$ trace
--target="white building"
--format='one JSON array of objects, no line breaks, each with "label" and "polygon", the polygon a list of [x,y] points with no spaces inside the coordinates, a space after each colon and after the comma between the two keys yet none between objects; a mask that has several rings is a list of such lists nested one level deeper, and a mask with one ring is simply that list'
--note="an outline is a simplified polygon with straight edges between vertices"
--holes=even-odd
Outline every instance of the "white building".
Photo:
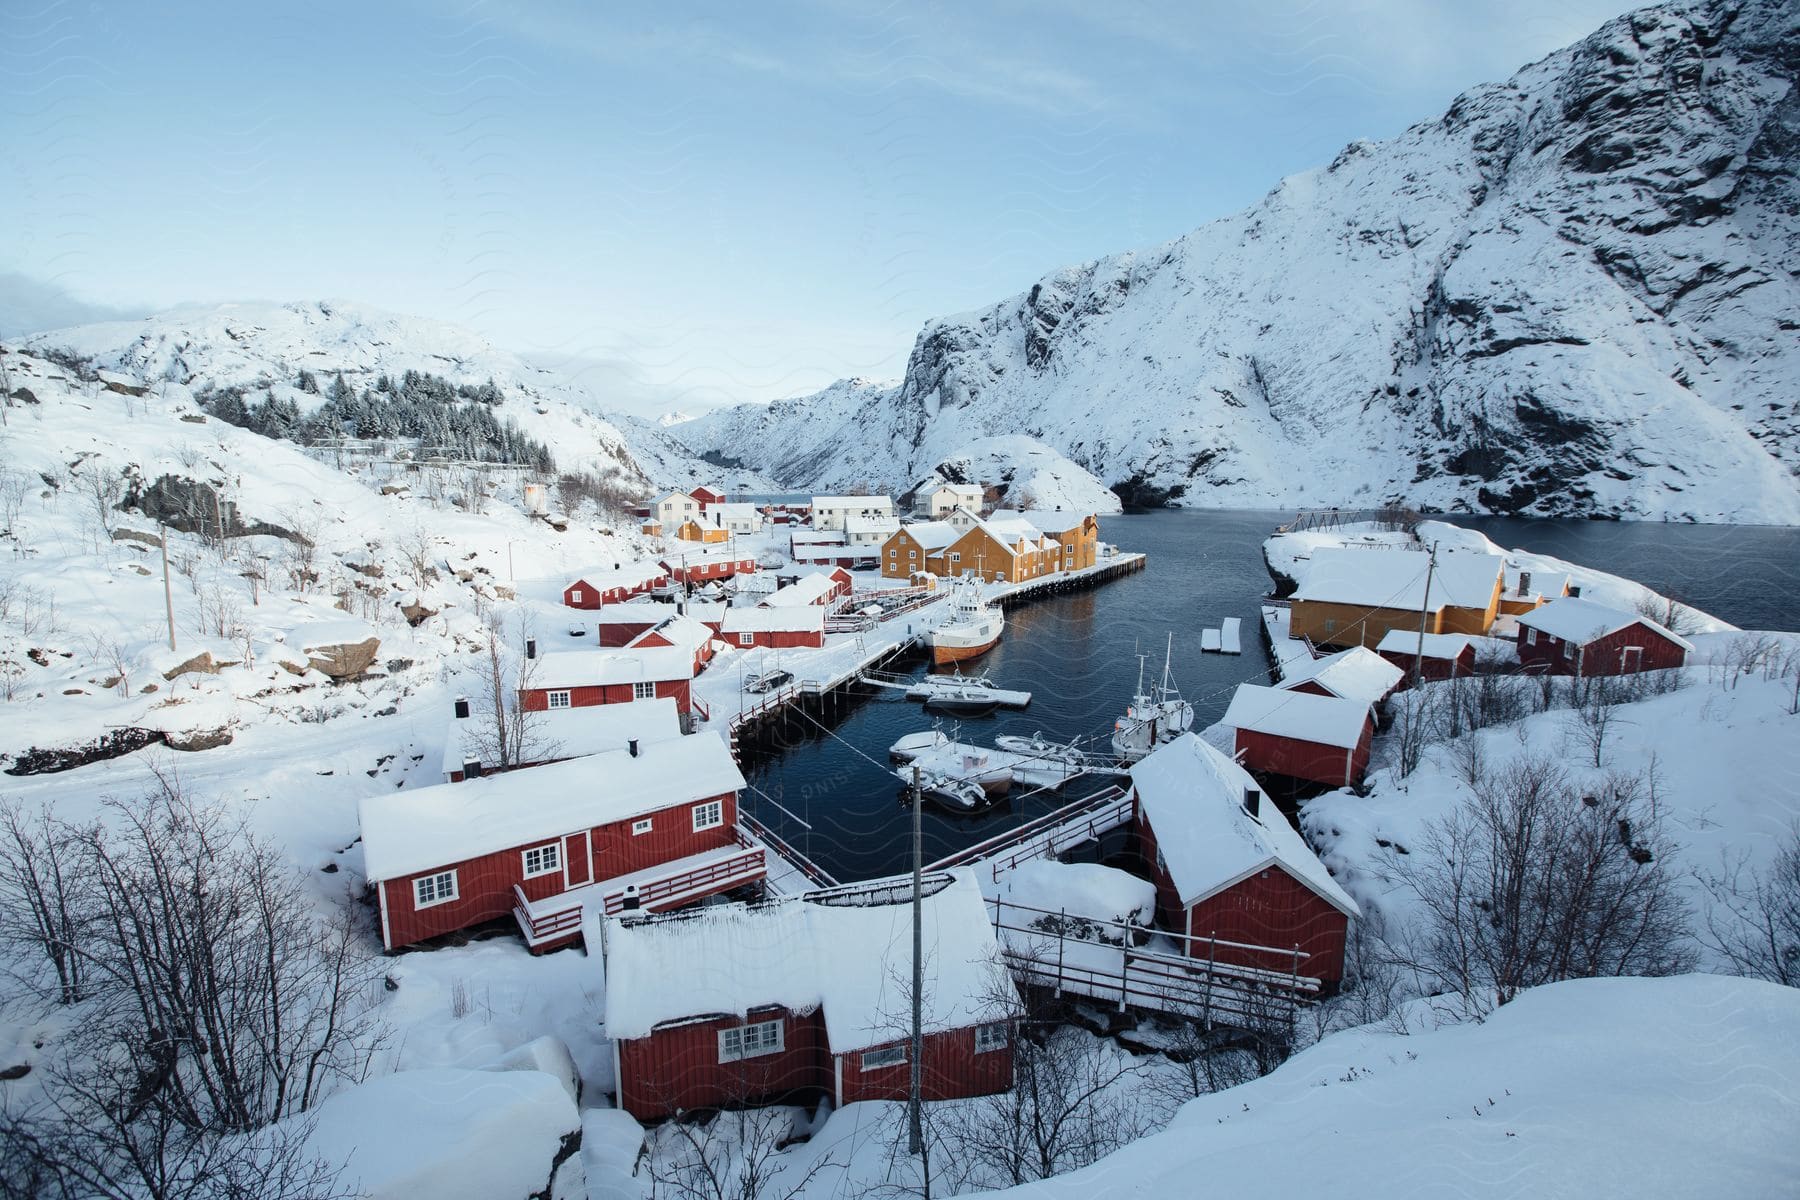
[{"label": "white building", "polygon": [[670,534],[688,520],[698,520],[702,511],[700,502],[686,492],[674,491],[658,499],[652,507],[654,519],[660,522],[665,532]]},{"label": "white building", "polygon": [[882,519],[895,521],[895,510],[891,496],[814,496],[811,503],[813,529],[844,531],[846,519],[854,517],[866,520]]},{"label": "white building", "polygon": [[706,505],[704,522],[737,535],[755,534],[761,531],[763,522],[762,514],[754,504],[745,502],[723,502]]},{"label": "white building", "polygon": [[960,506],[978,513],[985,498],[985,489],[979,484],[942,483],[924,493],[925,510],[932,519],[941,519]]},{"label": "white building", "polygon": [[898,519],[890,514],[884,517],[867,517],[856,515],[847,516],[844,520],[843,527],[848,545],[879,547],[901,527]]}]

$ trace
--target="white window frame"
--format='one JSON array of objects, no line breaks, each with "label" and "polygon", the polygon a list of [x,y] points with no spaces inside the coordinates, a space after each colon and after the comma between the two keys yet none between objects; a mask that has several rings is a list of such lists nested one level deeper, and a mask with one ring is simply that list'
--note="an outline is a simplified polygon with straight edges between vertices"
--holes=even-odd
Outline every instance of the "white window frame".
[{"label": "white window frame", "polygon": [[578,604],[584,601],[584,590],[580,588],[572,588],[570,593],[572,602]]},{"label": "white window frame", "polygon": [[646,817],[634,821],[631,830],[633,836],[638,836],[651,833],[653,829],[653,818]]},{"label": "white window frame", "polygon": [[[413,880],[415,911],[454,901],[459,898],[458,874],[455,868],[418,877]],[[432,899],[423,899],[426,886],[431,889]],[[441,881],[447,881],[447,888]]]},{"label": "white window frame", "polygon": [[960,552],[951,552],[949,555],[949,561],[952,563],[960,563],[961,557]]},{"label": "white window frame", "polygon": [[724,825],[722,800],[715,799],[694,805],[692,809],[692,824],[694,833],[715,828]]},{"label": "white window frame", "polygon": [[[522,872],[525,878],[531,878],[560,871],[562,867],[561,843],[558,841],[527,848],[521,851]],[[531,864],[535,855],[539,865],[534,869]]]},{"label": "white window frame", "polygon": [[723,1063],[780,1053],[785,1049],[783,1020],[774,1019],[718,1030],[718,1062]]},{"label": "white window frame", "polygon": [[738,642],[741,647],[746,647],[753,646],[755,642],[754,632],[750,631],[740,631],[738,634]]},{"label": "white window frame", "polygon": [[1526,632],[1526,644],[1534,647],[1537,643],[1537,630],[1533,627],[1527,627]]},{"label": "white window frame", "polygon": [[975,1031],[975,1050],[977,1054],[1006,1049],[1010,1043],[1010,1031],[1007,1022],[998,1022],[976,1026]]},{"label": "white window frame", "polygon": [[908,1046],[903,1043],[899,1045],[863,1051],[859,1058],[859,1070],[864,1072],[883,1069],[908,1063]]},{"label": "white window frame", "polygon": [[639,681],[633,683],[633,700],[656,699],[656,685],[654,681]]},{"label": "white window frame", "polygon": [[547,709],[565,709],[571,707],[571,691],[566,689],[548,690],[546,698]]}]

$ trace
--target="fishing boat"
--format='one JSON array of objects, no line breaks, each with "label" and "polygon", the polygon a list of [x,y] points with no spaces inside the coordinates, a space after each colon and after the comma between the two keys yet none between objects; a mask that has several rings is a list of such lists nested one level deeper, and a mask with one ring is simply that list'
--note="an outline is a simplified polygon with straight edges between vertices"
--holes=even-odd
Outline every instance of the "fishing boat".
[{"label": "fishing boat", "polygon": [[964,576],[952,585],[948,615],[943,623],[927,631],[926,639],[931,648],[934,665],[944,665],[975,658],[991,649],[1000,639],[1004,625],[1004,615],[998,606],[988,604],[982,594],[982,586],[978,580]]},{"label": "fishing boat", "polygon": [[1166,653],[1164,673],[1160,684],[1147,694],[1144,687],[1144,666],[1147,656],[1140,655],[1140,672],[1136,691],[1123,717],[1116,721],[1111,741],[1113,751],[1124,762],[1137,762],[1158,746],[1176,739],[1191,729],[1195,720],[1192,705],[1181,697],[1172,679],[1172,633]]},{"label": "fishing boat", "polygon": [[[981,784],[934,773],[921,773],[919,784],[923,796],[946,808],[959,813],[975,813],[992,806],[996,801]],[[895,774],[909,789],[913,785],[912,767],[896,769]]]}]

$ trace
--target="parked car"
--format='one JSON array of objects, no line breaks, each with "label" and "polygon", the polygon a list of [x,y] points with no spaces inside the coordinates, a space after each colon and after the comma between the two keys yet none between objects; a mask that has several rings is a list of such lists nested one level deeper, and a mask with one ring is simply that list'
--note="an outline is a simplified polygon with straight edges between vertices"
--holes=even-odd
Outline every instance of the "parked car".
[{"label": "parked car", "polygon": [[773,669],[747,677],[743,685],[743,690],[750,693],[761,694],[774,690],[787,684],[793,679],[791,672],[780,669]]}]

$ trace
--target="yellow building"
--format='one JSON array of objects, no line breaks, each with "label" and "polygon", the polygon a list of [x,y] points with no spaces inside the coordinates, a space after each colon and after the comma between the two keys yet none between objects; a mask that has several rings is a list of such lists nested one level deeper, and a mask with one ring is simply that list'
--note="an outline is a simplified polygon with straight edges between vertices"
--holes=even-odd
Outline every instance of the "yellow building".
[{"label": "yellow building", "polygon": [[686,520],[676,530],[674,536],[679,540],[708,544],[726,542],[731,535],[728,530],[710,525],[703,525],[693,520]]},{"label": "yellow building", "polygon": [[1454,552],[1440,553],[1433,569],[1427,553],[1397,548],[1326,548],[1313,551],[1291,603],[1290,634],[1327,647],[1376,646],[1393,630],[1436,634],[1488,635],[1500,607],[1504,561],[1497,555]]},{"label": "yellow building", "polygon": [[880,557],[884,577],[905,578],[922,571],[942,578],[974,574],[987,581],[1024,582],[1051,574],[1093,565],[1097,555],[1098,523],[1093,515],[1041,514],[1052,530],[1041,529],[1035,520],[1040,514],[1001,512],[986,520],[960,507],[946,520],[906,524],[883,544]]}]

